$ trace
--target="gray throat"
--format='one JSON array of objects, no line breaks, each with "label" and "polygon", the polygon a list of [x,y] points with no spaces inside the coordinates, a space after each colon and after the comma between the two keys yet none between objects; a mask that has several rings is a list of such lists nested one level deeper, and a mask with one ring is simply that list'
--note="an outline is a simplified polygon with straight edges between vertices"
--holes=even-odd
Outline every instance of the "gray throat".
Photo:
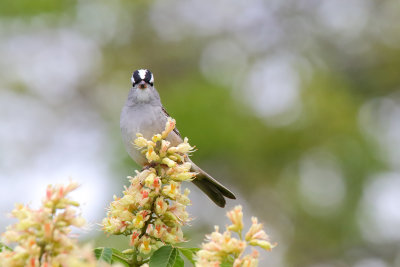
[{"label": "gray throat", "polygon": [[160,97],[157,91],[154,87],[148,88],[144,90],[133,87],[130,91],[127,99],[125,105],[130,107],[140,105],[162,106],[161,102]]}]

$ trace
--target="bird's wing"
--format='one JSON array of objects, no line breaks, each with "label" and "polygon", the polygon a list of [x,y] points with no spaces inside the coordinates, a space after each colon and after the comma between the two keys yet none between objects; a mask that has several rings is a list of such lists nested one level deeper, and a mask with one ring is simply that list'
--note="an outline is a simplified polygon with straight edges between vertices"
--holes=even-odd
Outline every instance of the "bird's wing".
[{"label": "bird's wing", "polygon": [[[171,117],[164,107],[163,105],[162,107],[162,111],[166,116],[167,117]],[[182,139],[182,137],[180,133],[176,127],[175,127],[173,131]]]}]

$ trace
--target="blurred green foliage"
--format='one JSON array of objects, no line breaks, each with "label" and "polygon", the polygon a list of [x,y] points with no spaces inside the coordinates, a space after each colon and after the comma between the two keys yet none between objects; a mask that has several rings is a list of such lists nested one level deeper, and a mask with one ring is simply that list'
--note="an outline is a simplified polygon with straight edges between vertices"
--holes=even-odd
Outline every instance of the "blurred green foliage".
[{"label": "blurred green foliage", "polygon": [[25,0],[14,1],[12,0],[4,0],[0,2],[0,16],[5,18],[10,17],[18,17],[22,18],[26,16],[30,17],[35,15],[49,13],[54,13],[58,14],[63,13],[73,8],[77,1],[64,1],[42,0],[33,1]]}]

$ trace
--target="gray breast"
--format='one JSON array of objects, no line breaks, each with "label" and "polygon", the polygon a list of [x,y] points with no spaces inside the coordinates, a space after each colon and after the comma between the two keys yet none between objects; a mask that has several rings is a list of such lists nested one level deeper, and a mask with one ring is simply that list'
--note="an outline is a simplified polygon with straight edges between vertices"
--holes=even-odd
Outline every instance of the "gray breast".
[{"label": "gray breast", "polygon": [[136,137],[136,133],[140,133],[147,139],[151,139],[152,136],[157,133],[160,133],[164,130],[167,119],[163,113],[161,107],[149,105],[143,105],[139,104],[134,106],[124,106],[121,113],[120,123],[121,131],[123,142],[128,153],[137,164],[143,165],[147,163],[147,160],[145,158],[132,144]]}]

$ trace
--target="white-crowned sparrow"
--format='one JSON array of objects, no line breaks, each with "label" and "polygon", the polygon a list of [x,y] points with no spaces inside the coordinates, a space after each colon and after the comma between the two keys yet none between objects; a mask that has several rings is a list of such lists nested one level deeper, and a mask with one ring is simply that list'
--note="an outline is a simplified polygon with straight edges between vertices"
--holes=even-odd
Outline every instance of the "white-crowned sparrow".
[{"label": "white-crowned sparrow", "polygon": [[[126,150],[134,161],[141,166],[146,166],[147,160],[143,154],[132,145],[137,133],[141,133],[146,139],[150,139],[154,134],[161,133],[164,129],[169,115],[161,103],[159,94],[153,85],[154,81],[153,75],[149,70],[141,69],[133,72],[131,80],[133,86],[130,90],[127,100],[122,110],[120,120],[120,126],[123,140]],[[199,173],[192,182],[199,188],[213,201],[220,207],[224,207],[226,203],[225,197],[235,199],[235,195],[192,162],[192,171]],[[176,129],[168,135],[167,139],[174,147],[183,141],[179,131]]]}]

